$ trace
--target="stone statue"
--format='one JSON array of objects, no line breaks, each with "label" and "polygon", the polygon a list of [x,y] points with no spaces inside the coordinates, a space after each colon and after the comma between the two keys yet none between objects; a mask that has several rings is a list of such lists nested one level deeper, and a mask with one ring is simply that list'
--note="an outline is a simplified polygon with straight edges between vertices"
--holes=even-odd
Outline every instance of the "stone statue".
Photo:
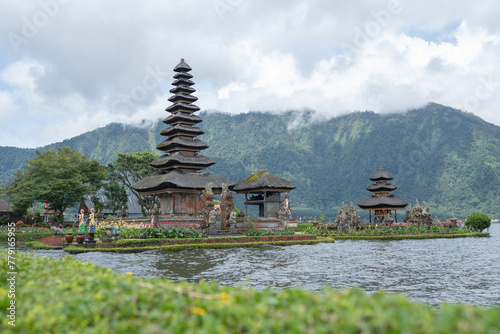
[{"label": "stone statue", "polygon": [[279,220],[280,218],[280,226],[285,227],[288,223],[292,216],[291,211],[289,205],[289,197],[287,192],[284,196],[281,200],[281,205],[279,211],[278,209],[277,216]]},{"label": "stone statue", "polygon": [[200,228],[205,229],[209,227],[209,216],[210,212],[214,210],[214,194],[211,187],[211,184],[208,184],[202,193],[201,198],[201,205],[199,217],[203,219],[202,227]]},{"label": "stone statue", "polygon": [[54,227],[55,226],[51,226],[51,230],[54,234],[55,235],[64,235],[66,234],[62,229]]},{"label": "stone statue", "polygon": [[338,211],[338,214],[335,221],[337,225],[337,231],[345,231],[346,227],[348,229],[347,223],[348,219],[348,210],[344,203],[344,201]]},{"label": "stone statue", "polygon": [[121,233],[115,226],[107,225],[105,227],[107,231],[108,228],[112,229],[111,230],[110,236],[109,234],[108,237],[112,237],[117,238],[121,235]]},{"label": "stone statue", "polygon": [[422,208],[421,219],[422,224],[429,227],[432,223],[433,222],[432,215],[430,212],[430,207],[426,204],[425,200],[422,204]]},{"label": "stone statue", "polygon": [[344,228],[345,223],[346,225],[347,219],[347,209],[343,201],[340,207],[339,207],[337,216],[336,217],[335,222],[337,226],[337,230],[341,232]]},{"label": "stone statue", "polygon": [[409,223],[413,221],[414,220],[412,207],[410,203],[407,207],[405,212],[405,216],[403,220],[405,223]]},{"label": "stone statue", "polygon": [[119,211],[119,216],[122,220],[126,218],[128,215],[128,213],[125,206],[122,206],[120,213]]},{"label": "stone statue", "polygon": [[209,228],[209,233],[212,234],[217,234],[219,228],[217,220],[217,215],[215,211],[216,210],[211,210],[209,214],[208,224]]},{"label": "stone statue", "polygon": [[85,210],[81,209],[79,214],[78,215],[79,223],[79,227],[78,231],[81,232],[85,232],[87,231],[87,227],[85,223],[85,220],[84,215],[85,217],[84,211]]},{"label": "stone statue", "polygon": [[352,202],[350,202],[350,205],[348,219],[350,222],[350,227],[355,230],[358,230],[360,225],[361,221],[359,214],[358,214],[356,209]]},{"label": "stone statue", "polygon": [[233,211],[234,207],[233,201],[233,197],[232,193],[228,188],[226,184],[222,184],[222,191],[220,197],[220,205],[221,225],[224,230],[227,226],[228,219],[230,215],[231,211]]},{"label": "stone statue", "polygon": [[413,208],[413,211],[414,221],[420,224],[421,222],[422,214],[422,210],[423,210],[418,201],[418,199],[417,199],[415,204]]},{"label": "stone statue", "polygon": [[234,210],[230,213],[229,222],[229,231],[231,234],[235,234],[237,233],[236,226],[236,211]]},{"label": "stone statue", "polygon": [[151,214],[151,225],[152,227],[156,227],[156,221],[159,219],[157,219],[160,212],[156,203],[155,203],[153,207],[150,212]]}]

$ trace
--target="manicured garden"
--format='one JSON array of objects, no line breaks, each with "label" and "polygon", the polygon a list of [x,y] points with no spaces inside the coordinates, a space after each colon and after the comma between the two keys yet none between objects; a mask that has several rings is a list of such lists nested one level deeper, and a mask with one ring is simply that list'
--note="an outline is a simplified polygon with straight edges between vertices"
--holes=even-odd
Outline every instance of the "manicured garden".
[{"label": "manicured garden", "polygon": [[367,240],[391,240],[414,239],[456,238],[465,237],[486,237],[490,235],[488,232],[482,232],[480,230],[447,222],[439,224],[434,224],[430,226],[426,226],[419,224],[408,224],[404,223],[388,224],[365,224],[358,230],[349,230],[348,233],[336,230],[334,225],[325,225],[326,229],[326,234],[323,230],[322,226],[319,224],[315,226],[312,224],[300,224],[296,229],[298,232],[311,235],[327,235],[336,239]]},{"label": "manicured garden", "polygon": [[[297,289],[274,290],[270,288],[260,291],[239,287],[235,288],[202,281],[198,284],[173,283],[166,279],[145,279],[133,277],[133,272],[123,275],[95,265],[76,261],[69,257],[58,260],[34,257],[28,254],[16,253],[15,317],[15,328],[7,323],[12,320],[3,316],[1,323],[2,333],[207,333],[418,333],[500,333],[500,307],[489,308],[444,304],[436,309],[427,305],[411,302],[403,295],[380,292],[369,295],[357,289],[338,291],[327,288],[320,294]],[[11,305],[8,295],[9,282],[1,280],[0,307],[5,310]],[[7,251],[1,250],[0,268],[4,272],[10,271],[6,261]]]}]

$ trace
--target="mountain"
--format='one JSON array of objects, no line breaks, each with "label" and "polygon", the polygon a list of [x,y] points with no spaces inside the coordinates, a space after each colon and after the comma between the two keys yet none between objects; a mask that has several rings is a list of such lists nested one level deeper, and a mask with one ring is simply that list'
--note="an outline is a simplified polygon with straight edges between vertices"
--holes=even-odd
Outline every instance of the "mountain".
[{"label": "mountain", "polygon": [[[369,177],[381,166],[394,177],[393,183],[399,187],[394,194],[413,204],[415,200],[426,201],[439,219],[448,218],[452,213],[463,219],[473,211],[485,212],[492,217],[500,217],[500,128],[473,115],[437,104],[431,103],[425,107],[401,113],[383,115],[372,112],[358,112],[323,121],[315,120],[312,113],[291,112],[281,115],[255,112],[233,116],[221,113],[204,113],[200,115],[204,120],[200,125],[206,132],[201,139],[211,146],[202,153],[217,162],[208,171],[237,182],[261,168],[292,181],[298,188],[289,194],[294,214],[314,216],[324,213],[331,219],[341,203],[351,201],[356,204],[371,194],[364,189],[371,183]],[[160,121],[149,129],[119,124],[112,124],[64,141],[41,148],[43,150],[61,146],[68,146],[87,154],[105,164],[114,160],[117,153],[148,151],[161,153],[154,148],[161,139],[159,132],[167,126]],[[33,158],[35,150],[0,146],[0,182],[10,181],[12,173],[23,166],[24,159]]]}]

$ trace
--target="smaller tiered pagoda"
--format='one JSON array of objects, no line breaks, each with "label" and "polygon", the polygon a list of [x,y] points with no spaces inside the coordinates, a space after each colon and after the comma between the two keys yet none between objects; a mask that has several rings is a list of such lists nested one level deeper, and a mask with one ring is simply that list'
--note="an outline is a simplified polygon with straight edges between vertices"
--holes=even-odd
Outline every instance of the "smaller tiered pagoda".
[{"label": "smaller tiered pagoda", "polygon": [[400,210],[404,208],[408,205],[403,199],[389,193],[397,189],[396,185],[387,182],[393,179],[391,175],[384,171],[382,167],[380,167],[378,172],[374,173],[369,179],[375,182],[375,183],[368,186],[366,189],[374,194],[366,198],[357,205],[364,210],[368,210],[370,217],[370,223],[372,222],[371,211],[374,211],[374,222],[383,222],[386,216],[392,217],[392,211],[394,211],[395,221],[397,221],[397,215],[396,210]]}]

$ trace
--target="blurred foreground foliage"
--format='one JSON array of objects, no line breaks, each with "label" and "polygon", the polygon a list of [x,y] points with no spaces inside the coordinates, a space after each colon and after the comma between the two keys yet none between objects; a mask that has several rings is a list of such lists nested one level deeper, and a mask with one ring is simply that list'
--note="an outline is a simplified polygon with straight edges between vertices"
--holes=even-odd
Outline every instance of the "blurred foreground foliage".
[{"label": "blurred foreground foliage", "polygon": [[[69,257],[59,260],[40,258],[16,252],[16,327],[8,325],[9,318],[2,316],[1,329],[3,333],[244,333],[477,333],[500,333],[500,308],[485,308],[463,305],[442,305],[437,309],[421,304],[411,302],[403,295],[380,292],[368,295],[357,289],[338,291],[327,288],[321,294],[295,289],[257,291],[250,289],[237,288],[202,282],[194,284],[184,282],[173,283],[166,279],[143,279],[121,274],[87,263],[78,262]],[[0,288],[0,307],[5,311],[9,304],[7,281],[3,279]],[[3,261],[0,265],[3,271],[7,273],[7,251],[1,250]]]}]

